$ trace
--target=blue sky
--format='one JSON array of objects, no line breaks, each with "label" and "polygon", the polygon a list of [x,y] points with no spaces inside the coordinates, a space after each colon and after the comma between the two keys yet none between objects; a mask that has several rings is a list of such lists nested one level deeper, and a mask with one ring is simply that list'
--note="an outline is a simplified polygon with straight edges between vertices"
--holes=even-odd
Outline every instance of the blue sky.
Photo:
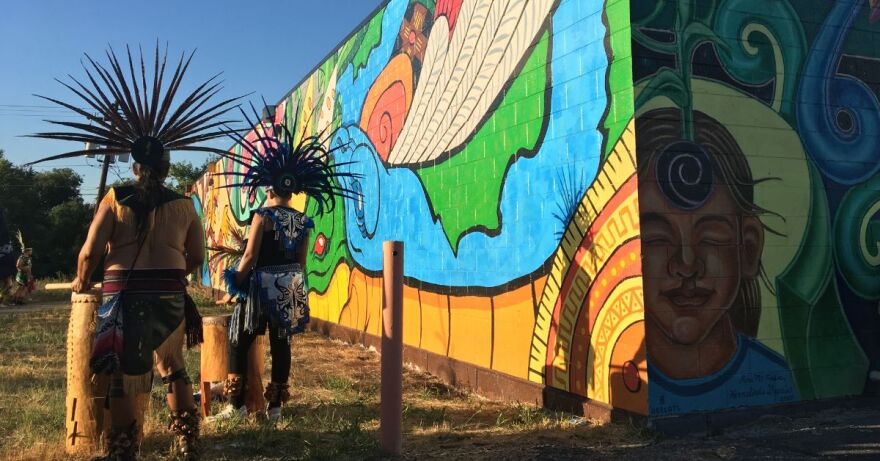
[{"label": "blue sky", "polygon": [[[383,1],[379,0],[264,0],[259,2],[224,0],[77,1],[63,0],[4,1],[0,9],[0,147],[11,161],[19,163],[74,149],[74,143],[24,138],[19,136],[52,128],[43,119],[75,120],[70,113],[53,108],[32,94],[39,94],[74,102],[78,98],[53,80],[70,74],[78,78],[86,75],[79,64],[84,52],[101,57],[109,44],[119,52],[127,45],[143,45],[151,53],[157,39],[169,43],[169,56],[179,56],[180,51],[198,49],[181,91],[190,89],[215,73],[223,71],[224,90],[219,96],[234,96],[254,92],[250,99],[257,105],[261,96],[271,103],[281,98]],[[100,172],[94,159],[68,159],[35,166],[40,169],[62,166],[71,166],[84,177],[83,193],[86,200],[93,200]],[[200,164],[205,157],[186,153],[173,155],[174,161],[191,159]],[[229,142],[221,141],[218,147],[225,147]],[[128,164],[121,167],[127,173]]]}]

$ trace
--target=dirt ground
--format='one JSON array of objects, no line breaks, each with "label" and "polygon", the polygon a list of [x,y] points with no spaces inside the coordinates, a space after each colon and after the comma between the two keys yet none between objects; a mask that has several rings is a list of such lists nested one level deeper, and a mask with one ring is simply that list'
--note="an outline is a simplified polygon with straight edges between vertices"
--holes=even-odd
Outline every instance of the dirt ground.
[{"label": "dirt ground", "polygon": [[816,413],[799,415],[795,417],[783,416],[766,417],[746,426],[726,429],[723,434],[710,437],[697,436],[667,437],[655,434],[642,442],[623,443],[617,446],[569,447],[559,441],[542,442],[543,447],[529,447],[527,455],[518,457],[524,460],[542,459],[573,460],[589,459],[594,460],[677,460],[686,459],[715,460],[791,460],[814,459],[853,459],[880,460],[880,405],[875,405],[871,408],[853,409],[834,408]]}]

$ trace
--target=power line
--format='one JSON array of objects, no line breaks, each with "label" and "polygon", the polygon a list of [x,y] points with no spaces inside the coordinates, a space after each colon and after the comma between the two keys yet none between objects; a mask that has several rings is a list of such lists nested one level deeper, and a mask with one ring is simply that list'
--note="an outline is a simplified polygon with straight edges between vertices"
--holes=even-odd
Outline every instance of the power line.
[{"label": "power line", "polygon": [[43,105],[34,105],[12,104],[0,104],[0,107],[30,108],[50,109],[61,110],[68,110],[65,108],[57,106]]},{"label": "power line", "polygon": [[56,169],[68,168],[91,167],[96,167],[100,166],[100,162],[96,164],[91,164],[69,165],[32,165],[26,168],[39,168]]},{"label": "power line", "polygon": [[[44,164],[24,166],[22,165],[14,165],[15,167],[24,168],[47,168],[51,169],[56,168],[63,168],[86,167],[91,167],[100,166],[102,162],[101,160],[96,158],[94,163],[70,164]],[[11,152],[6,152],[7,157]]]},{"label": "power line", "polygon": [[0,105],[0,110],[10,110],[19,111],[23,110],[28,111],[67,111],[72,109],[62,106],[57,107],[43,106],[37,106],[15,105]]},{"label": "power line", "polygon": [[6,113],[19,114],[31,113],[38,114],[54,114],[52,115],[67,113],[74,113],[74,111],[48,111],[48,112],[44,109],[16,109],[0,108],[0,112]]},{"label": "power line", "polygon": [[0,113],[0,116],[26,117],[59,117],[68,118],[83,117],[79,115],[64,115],[60,113],[56,114],[12,114]]}]

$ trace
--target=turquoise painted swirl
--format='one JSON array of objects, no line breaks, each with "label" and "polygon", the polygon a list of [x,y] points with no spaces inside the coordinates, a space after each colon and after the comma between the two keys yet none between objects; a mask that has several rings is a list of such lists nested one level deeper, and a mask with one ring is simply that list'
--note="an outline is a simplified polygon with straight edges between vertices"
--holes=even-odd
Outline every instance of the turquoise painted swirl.
[{"label": "turquoise painted swirl", "polygon": [[876,132],[880,122],[880,102],[865,83],[853,77],[836,74],[842,48],[857,17],[864,9],[865,0],[835,2],[813,43],[804,67],[796,108],[798,131],[808,151],[824,175],[841,184],[852,185],[860,183],[874,176],[880,169],[880,145]]},{"label": "turquoise painted swirl", "polygon": [[880,246],[880,223],[873,221],[880,211],[880,176],[876,176],[867,182],[848,191],[841,203],[835,219],[834,234],[834,246],[837,265],[847,284],[860,297],[871,300],[880,299]]},{"label": "turquoise painted swirl", "polygon": [[[203,262],[199,271],[201,281],[204,286],[211,286],[210,275],[210,269],[208,264],[209,258],[207,247],[204,249]],[[200,220],[204,223],[205,218],[204,214],[204,210],[201,198],[195,192],[190,195],[190,198],[193,202],[196,213]]]},{"label": "turquoise painted swirl", "polygon": [[762,85],[775,80],[775,90],[772,108],[785,115],[792,115],[797,87],[797,73],[804,59],[805,39],[797,13],[786,0],[727,0],[720,5],[714,23],[714,29],[723,46],[718,47],[719,56],[726,71],[735,79],[749,85]]}]

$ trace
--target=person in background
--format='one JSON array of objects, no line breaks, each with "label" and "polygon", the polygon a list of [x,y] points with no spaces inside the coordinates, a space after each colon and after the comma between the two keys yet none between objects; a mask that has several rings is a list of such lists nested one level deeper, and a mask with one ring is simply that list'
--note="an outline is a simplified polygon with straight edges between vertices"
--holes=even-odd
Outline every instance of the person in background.
[{"label": "person in background", "polygon": [[32,260],[33,252],[32,248],[25,247],[23,237],[20,231],[18,233],[18,239],[22,249],[22,253],[16,261],[16,266],[15,285],[12,297],[13,304],[23,304],[35,284],[33,276],[33,264]]},{"label": "person in background", "polygon": [[6,213],[5,209],[0,208],[0,307],[12,302],[12,294],[14,281],[13,278],[16,274],[16,259],[14,256],[14,250],[6,219]]}]

